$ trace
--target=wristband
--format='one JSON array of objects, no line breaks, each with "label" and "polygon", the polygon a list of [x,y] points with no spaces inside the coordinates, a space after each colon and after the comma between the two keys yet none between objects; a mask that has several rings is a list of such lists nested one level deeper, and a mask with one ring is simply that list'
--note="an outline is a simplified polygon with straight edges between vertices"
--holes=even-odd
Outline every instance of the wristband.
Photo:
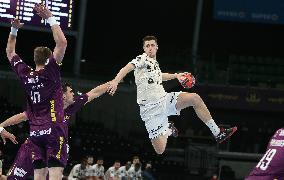
[{"label": "wristband", "polygon": [[4,129],[3,127],[0,127],[0,132],[1,134]]},{"label": "wristband", "polygon": [[11,31],[10,34],[14,36],[17,36],[18,29],[13,27],[11,27]]},{"label": "wristband", "polygon": [[55,18],[56,17],[52,16],[48,18],[47,21],[50,25],[52,27],[54,25],[58,25],[58,23]]}]

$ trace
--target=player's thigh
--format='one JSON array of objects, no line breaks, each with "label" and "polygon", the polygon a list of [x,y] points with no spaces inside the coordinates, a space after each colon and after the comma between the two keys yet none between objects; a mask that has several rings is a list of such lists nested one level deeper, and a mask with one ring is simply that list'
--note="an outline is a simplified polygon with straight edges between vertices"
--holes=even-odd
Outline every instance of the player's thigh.
[{"label": "player's thigh", "polygon": [[194,93],[191,93],[184,92],[180,93],[177,99],[176,107],[177,111],[179,111],[186,108],[190,106],[192,106],[201,100],[200,96],[198,94]]},{"label": "player's thigh", "polygon": [[0,178],[0,180],[7,180],[7,176],[3,175],[1,175]]},{"label": "player's thigh", "polygon": [[64,168],[62,167],[49,167],[48,170],[49,174],[49,178],[52,179],[61,179],[62,177],[63,172]]},{"label": "player's thigh", "polygon": [[34,169],[34,179],[37,180],[45,180],[46,178],[46,168],[42,168],[40,169]]}]

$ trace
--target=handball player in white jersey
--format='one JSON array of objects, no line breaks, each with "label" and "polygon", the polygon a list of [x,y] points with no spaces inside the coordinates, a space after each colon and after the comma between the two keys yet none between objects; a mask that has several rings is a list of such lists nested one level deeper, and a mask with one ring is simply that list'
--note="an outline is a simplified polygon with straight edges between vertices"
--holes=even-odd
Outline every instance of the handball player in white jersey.
[{"label": "handball player in white jersey", "polygon": [[168,116],[173,115],[179,115],[181,110],[191,106],[193,107],[197,115],[211,130],[217,142],[221,143],[232,135],[237,130],[237,126],[229,129],[219,128],[216,124],[206,106],[200,96],[196,93],[180,92],[173,92],[167,93],[162,85],[162,81],[166,81],[176,79],[181,82],[182,80],[183,73],[176,74],[162,73],[159,67],[156,56],[158,48],[157,39],[155,36],[147,36],[143,38],[143,45],[144,53],[138,56],[121,69],[114,79],[110,83],[108,92],[112,95],[116,92],[118,84],[128,73],[134,70],[135,81],[137,88],[137,102],[140,107],[140,116],[144,122],[153,146],[157,154],[162,154],[164,151],[167,143],[167,139],[169,135],[177,136],[177,131],[173,124],[168,122]]}]

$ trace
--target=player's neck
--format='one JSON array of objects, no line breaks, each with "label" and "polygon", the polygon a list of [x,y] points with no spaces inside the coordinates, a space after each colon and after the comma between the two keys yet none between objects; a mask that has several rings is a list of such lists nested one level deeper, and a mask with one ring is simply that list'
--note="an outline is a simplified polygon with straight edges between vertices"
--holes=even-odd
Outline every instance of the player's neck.
[{"label": "player's neck", "polygon": [[154,57],[150,57],[151,59],[156,60],[156,56],[152,56]]},{"label": "player's neck", "polygon": [[69,105],[69,104],[64,102],[64,111]]},{"label": "player's neck", "polygon": [[44,66],[38,65],[36,65],[36,67],[35,71],[38,71],[44,69]]}]

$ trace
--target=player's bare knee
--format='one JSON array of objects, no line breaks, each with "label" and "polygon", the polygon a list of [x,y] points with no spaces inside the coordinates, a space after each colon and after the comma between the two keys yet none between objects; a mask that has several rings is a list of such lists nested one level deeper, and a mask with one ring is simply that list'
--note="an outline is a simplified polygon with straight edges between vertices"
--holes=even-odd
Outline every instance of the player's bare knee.
[{"label": "player's bare knee", "polygon": [[159,154],[163,154],[163,153],[165,150],[165,146],[161,147],[162,146],[158,147],[154,147],[156,153]]},{"label": "player's bare knee", "polygon": [[198,94],[194,93],[191,93],[192,102],[194,106],[196,106],[202,103],[202,99],[201,98]]},{"label": "player's bare knee", "polygon": [[163,154],[164,150],[165,152],[165,148],[157,148],[159,149],[155,149],[156,153],[160,155]]}]

